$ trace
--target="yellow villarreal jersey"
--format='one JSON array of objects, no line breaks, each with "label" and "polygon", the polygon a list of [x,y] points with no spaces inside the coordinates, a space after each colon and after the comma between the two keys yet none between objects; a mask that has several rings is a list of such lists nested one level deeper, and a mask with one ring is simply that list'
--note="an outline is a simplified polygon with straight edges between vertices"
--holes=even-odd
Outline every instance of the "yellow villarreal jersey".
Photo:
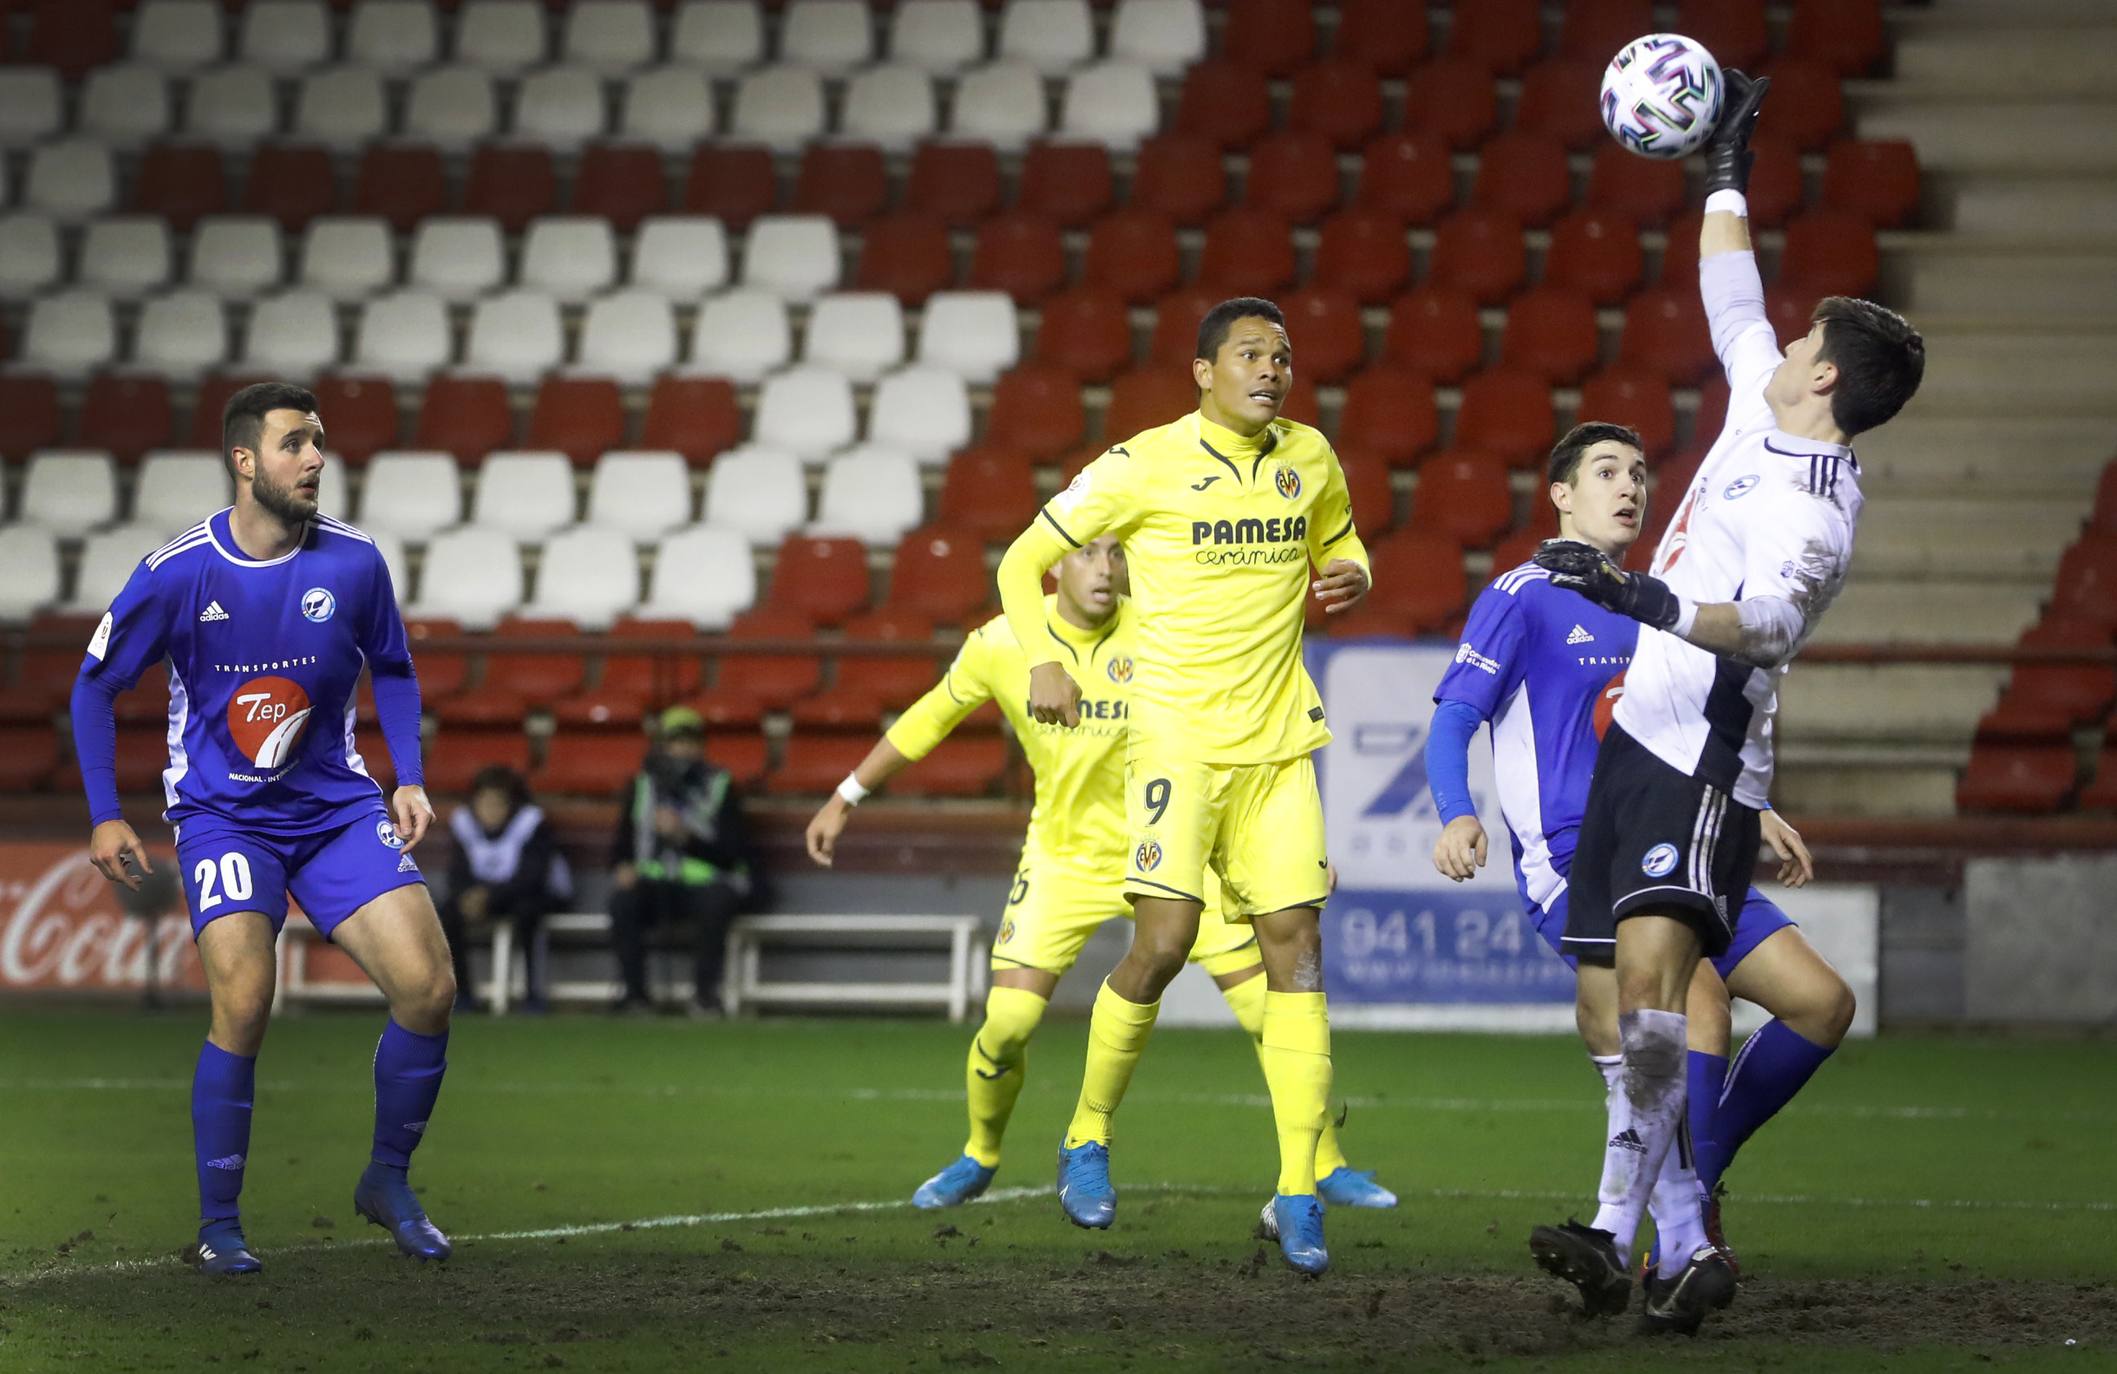
[{"label": "yellow villarreal jersey", "polygon": [[1355,531],[1343,472],[1326,439],[1314,428],[1281,418],[1248,440],[1194,413],[1111,448],[1047,505],[1039,523],[1069,550],[1108,533],[1122,540],[1129,570],[1139,654],[1133,725],[1134,747],[1207,763],[1254,764],[1297,758],[1329,741],[1321,701],[1302,661],[1303,616],[1311,569],[1344,557],[1367,567],[1368,557]]},{"label": "yellow villarreal jersey", "polygon": [[1004,615],[974,630],[940,682],[900,717],[885,735],[906,758],[921,759],[985,700],[996,700],[1022,744],[1035,775],[1035,795],[1024,851],[1096,865],[1121,865],[1125,846],[1124,765],[1133,675],[1134,616],[1123,599],[1109,622],[1093,632],[1074,626],[1058,615],[1055,596],[1045,598],[1042,648],[1065,664],[1083,690],[1078,728],[1038,724],[1028,717],[1028,661]]}]

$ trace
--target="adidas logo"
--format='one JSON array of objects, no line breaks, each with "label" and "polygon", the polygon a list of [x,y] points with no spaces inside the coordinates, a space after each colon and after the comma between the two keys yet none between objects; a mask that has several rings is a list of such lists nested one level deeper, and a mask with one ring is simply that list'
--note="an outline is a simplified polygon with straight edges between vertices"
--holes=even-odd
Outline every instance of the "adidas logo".
[{"label": "adidas logo", "polygon": [[1595,637],[1581,625],[1576,624],[1565,641],[1568,646],[1595,642]]},{"label": "adidas logo", "polygon": [[1626,1149],[1642,1154],[1646,1153],[1645,1143],[1633,1128],[1627,1127],[1609,1140],[1608,1147]]},{"label": "adidas logo", "polygon": [[231,617],[220,605],[217,600],[213,600],[198,616],[199,622],[229,621]]},{"label": "adidas logo", "polygon": [[404,1128],[415,1133],[422,1135],[428,1124],[428,1122],[424,1120],[414,1122],[404,1123]]},{"label": "adidas logo", "polygon": [[416,865],[410,853],[405,853],[400,856],[400,861],[397,869],[397,873],[418,872]]},{"label": "adidas logo", "polygon": [[243,1169],[245,1164],[245,1157],[241,1154],[232,1154],[227,1156],[207,1161],[207,1167],[227,1171],[239,1171]]}]

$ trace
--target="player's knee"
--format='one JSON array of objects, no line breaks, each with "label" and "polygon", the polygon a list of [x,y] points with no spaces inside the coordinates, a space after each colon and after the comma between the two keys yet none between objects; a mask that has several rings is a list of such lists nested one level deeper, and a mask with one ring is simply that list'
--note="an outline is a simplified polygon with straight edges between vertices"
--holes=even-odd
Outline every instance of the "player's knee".
[{"label": "player's knee", "polygon": [[1681,1030],[1666,1018],[1624,1014],[1619,1017],[1619,1031],[1626,1067],[1628,1085],[1681,1081],[1687,1063],[1687,1047]]},{"label": "player's knee", "polygon": [[994,987],[988,995],[985,1020],[978,1033],[978,1044],[991,1059],[1003,1065],[1011,1065],[1020,1061],[1041,1021],[1047,1002],[1033,993],[1017,988]]},{"label": "player's knee", "polygon": [[1191,942],[1180,938],[1180,932],[1138,930],[1127,957],[1139,972],[1157,987],[1164,987],[1180,973],[1188,958]]},{"label": "player's knee", "polygon": [[396,990],[391,1002],[391,1016],[404,1028],[423,1034],[433,1034],[447,1027],[457,996],[457,987],[452,968],[444,961]]},{"label": "player's knee", "polygon": [[261,1047],[269,1024],[271,1009],[271,988],[267,985],[236,989],[217,989],[213,997],[211,1015],[212,1029],[210,1039],[234,1055],[255,1056]]},{"label": "player's knee", "polygon": [[1802,1019],[1804,1024],[1798,1028],[1804,1037],[1819,1045],[1833,1047],[1840,1043],[1848,1032],[1857,1011],[1857,999],[1851,988],[1834,973],[1816,991],[1813,1002]]}]

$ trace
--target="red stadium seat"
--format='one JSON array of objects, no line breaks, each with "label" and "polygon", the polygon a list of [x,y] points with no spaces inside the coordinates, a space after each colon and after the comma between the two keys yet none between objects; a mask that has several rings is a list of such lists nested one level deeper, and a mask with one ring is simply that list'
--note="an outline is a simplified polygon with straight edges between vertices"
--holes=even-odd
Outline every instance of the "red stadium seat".
[{"label": "red stadium seat", "polygon": [[1377,456],[1395,466],[1408,466],[1421,453],[1432,447],[1438,437],[1438,415],[1431,382],[1422,374],[1387,364],[1366,370],[1349,383],[1338,425],[1338,440],[1346,447]]},{"label": "red stadium seat", "polygon": [[962,530],[988,542],[1009,542],[1035,518],[1039,503],[1032,466],[1025,454],[972,449],[954,457],[945,473],[938,501],[938,519],[942,524]]},{"label": "red stadium seat", "polygon": [[1514,293],[1526,278],[1527,260],[1521,222],[1505,211],[1473,208],[1458,212],[1442,222],[1438,228],[1429,270],[1431,284],[1463,291],[1483,305],[1498,304]]},{"label": "red stadium seat", "polygon": [[144,671],[133,687],[120,694],[114,702],[114,716],[120,726],[143,724],[166,724],[169,701],[169,691],[166,664],[154,664]]},{"label": "red stadium seat", "polygon": [[1786,51],[1791,55],[1819,60],[1846,78],[1868,74],[1886,53],[1887,43],[1879,0],[1795,0],[1786,38]]},{"label": "red stadium seat", "polygon": [[1765,0],[1678,0],[1675,30],[1703,44],[1724,67],[1731,66],[1753,72],[1768,50],[1768,35]]},{"label": "red stadium seat", "polygon": [[619,234],[631,234],[646,217],[667,211],[672,201],[661,152],[651,145],[630,143],[596,143],[584,149],[573,187],[571,205],[574,213],[599,216],[610,222]]},{"label": "red stadium seat", "polygon": [[1161,213],[1141,209],[1124,209],[1102,217],[1090,234],[1083,271],[1085,285],[1114,293],[1129,304],[1142,304],[1163,295],[1175,285],[1181,275],[1181,252],[1174,224]]},{"label": "red stadium seat", "polygon": [[1287,320],[1289,335],[1295,347],[1296,375],[1318,384],[1336,384],[1363,365],[1367,344],[1358,301],[1347,291],[1319,285],[1300,288],[1279,298],[1278,302]]},{"label": "red stadium seat", "polygon": [[0,729],[0,791],[16,793],[42,790],[60,764],[57,736],[48,722],[28,728],[9,726]]},{"label": "red stadium seat", "polygon": [[464,632],[461,625],[452,619],[424,618],[406,621],[406,633],[416,664],[422,700],[433,701],[452,696],[462,691],[468,682],[470,671],[470,655],[458,650],[443,651],[429,646],[431,640],[461,636]]},{"label": "red stadium seat", "polygon": [[820,624],[833,627],[869,605],[870,587],[864,547],[858,539],[813,537],[795,534],[786,537],[779,549],[767,601],[769,608],[802,612]]},{"label": "red stadium seat", "polygon": [[255,375],[214,373],[201,380],[196,389],[189,432],[190,448],[220,451],[223,435],[222,418],[227,401],[238,391],[251,384],[274,379]]},{"label": "red stadium seat", "polygon": [[1771,62],[1765,73],[1773,79],[1772,91],[1759,116],[1758,131],[1787,141],[1803,152],[1817,151],[1834,138],[1844,126],[1843,93],[1839,76],[1830,66],[1811,58],[1788,55]]},{"label": "red stadium seat", "polygon": [[984,565],[984,541],[970,531],[929,525],[923,529],[914,529],[898,542],[898,558],[889,577],[889,609],[896,614],[912,614],[942,625],[962,625],[984,618],[981,613],[993,599],[993,576]]},{"label": "red stadium seat", "polygon": [[1310,131],[1292,130],[1269,135],[1251,148],[1243,204],[1282,217],[1295,224],[1310,224],[1321,218],[1339,203],[1341,191],[1340,176],[1334,151],[1322,135]]},{"label": "red stadium seat", "polygon": [[530,771],[529,738],[519,729],[497,728],[447,727],[434,738],[423,762],[427,789],[437,795],[468,795],[474,777],[487,767],[502,766],[526,776]]},{"label": "red stadium seat", "polygon": [[1249,67],[1229,60],[1208,60],[1195,64],[1185,73],[1173,126],[1176,131],[1206,140],[1221,150],[1245,148],[1271,127],[1272,109],[1267,79]]},{"label": "red stadium seat", "polygon": [[1022,163],[1016,208],[1069,229],[1081,228],[1109,209],[1114,200],[1114,178],[1108,151],[1101,144],[1040,142],[1030,147]]},{"label": "red stadium seat", "polygon": [[2091,533],[2069,546],[2059,562],[2049,615],[2106,625],[2117,625],[2117,541]]},{"label": "red stadium seat", "polygon": [[2081,809],[2095,811],[2117,810],[2117,747],[2106,747],[2099,753],[2093,780],[2081,791],[2078,802]]},{"label": "red stadium seat", "polygon": [[515,424],[505,382],[493,376],[453,376],[437,375],[428,382],[419,414],[414,443],[417,448],[443,450],[454,454],[462,464],[477,465],[491,451],[512,446]]},{"label": "red stadium seat", "polygon": [[1209,223],[1195,278],[1200,285],[1224,290],[1227,294],[1268,295],[1292,283],[1296,265],[1291,229],[1281,218],[1255,209],[1237,208],[1223,212]]},{"label": "red stadium seat", "polygon": [[1681,162],[1636,156],[1611,140],[1595,151],[1586,192],[1586,208],[1623,218],[1640,227],[1660,226],[1682,211],[1688,200]]},{"label": "red stadium seat", "polygon": [[651,702],[671,701],[697,691],[702,668],[697,657],[623,653],[618,648],[626,640],[666,644],[693,639],[695,631],[686,621],[621,617],[608,632],[609,642],[604,659],[600,687],[603,691],[631,693]]},{"label": "red stadium seat", "polygon": [[1199,326],[1211,308],[1225,298],[1224,294],[1207,287],[1194,285],[1171,292],[1156,303],[1156,318],[1145,365],[1174,368],[1189,376],[1189,365],[1195,356]]},{"label": "red stadium seat", "polygon": [[646,750],[642,739],[634,732],[567,731],[554,734],[546,743],[545,760],[532,779],[536,788],[547,795],[612,796],[638,772]]},{"label": "red stadium seat", "polygon": [[706,466],[716,455],[740,444],[744,430],[742,412],[732,383],[725,378],[664,375],[656,380],[651,391],[639,441],[645,449],[679,451],[692,466]]},{"label": "red stadium seat", "polygon": [[1036,338],[1034,355],[1039,362],[1065,369],[1078,380],[1091,383],[1105,382],[1132,363],[1131,329],[1124,299],[1111,291],[1091,285],[1065,292],[1045,302]]},{"label": "red stadium seat", "polygon": [[1377,541],[1370,549],[1376,585],[1368,600],[1380,611],[1393,612],[1409,621],[1414,631],[1434,630],[1448,623],[1468,601],[1461,544],[1444,534],[1406,528]]},{"label": "red stadium seat", "polygon": [[1146,140],[1137,153],[1128,202],[1130,208],[1158,213],[1185,227],[1196,227],[1225,205],[1227,198],[1226,174],[1215,143],[1191,133],[1171,131]]},{"label": "red stadium seat", "polygon": [[1021,306],[1034,306],[1064,285],[1067,271],[1066,252],[1058,227],[1047,219],[1019,212],[1008,212],[985,221],[978,229],[968,280],[973,289],[1006,291]]},{"label": "red stadium seat", "polygon": [[1816,210],[1788,224],[1776,283],[1790,290],[1807,292],[1812,298],[1830,295],[1867,296],[1879,281],[1879,252],[1873,229],[1859,217],[1844,211]]},{"label": "red stadium seat", "polygon": [[1499,456],[1517,467],[1535,467],[1543,461],[1556,437],[1556,423],[1547,382],[1537,375],[1497,368],[1466,381],[1454,435],[1457,446],[1481,449]]},{"label": "red stadium seat", "polygon": [[1435,134],[1459,152],[1479,144],[1496,126],[1498,113],[1497,98],[1491,74],[1481,63],[1458,55],[1433,59],[1409,74],[1403,125],[1408,132]]},{"label": "red stadium seat", "polygon": [[1878,229],[1903,227],[1917,215],[1920,197],[1920,181],[1916,154],[1910,142],[1898,140],[1852,140],[1836,142],[1828,152],[1820,202],[1824,207],[1858,214]]},{"label": "red stadium seat", "polygon": [[[2065,730],[2102,719],[2117,696],[2117,671],[2105,664],[2027,663],[2016,665],[1999,704],[2002,710],[2023,711],[2055,718]],[[2056,650],[2107,651],[2113,646],[2110,626],[2093,621],[2048,617],[2019,636],[2020,646]]]},{"label": "red stadium seat", "polygon": [[1511,76],[1525,67],[1542,48],[1541,16],[1538,0],[1480,0],[1455,7],[1447,52],[1452,56],[1472,61],[1487,72]]},{"label": "red stadium seat", "polygon": [[1045,363],[1030,362],[1017,367],[996,380],[984,441],[1003,450],[1025,453],[1039,463],[1052,461],[1081,442],[1086,434],[1086,421],[1078,383],[1072,373]]},{"label": "red stadium seat", "polygon": [[682,207],[686,213],[716,216],[732,231],[741,232],[758,216],[771,212],[778,202],[778,183],[770,149],[754,145],[702,143],[693,152],[682,195]]},{"label": "red stadium seat", "polygon": [[78,82],[93,69],[116,61],[120,51],[113,0],[37,0],[26,56],[30,63],[56,68],[68,82]]},{"label": "red stadium seat", "polygon": [[1702,444],[1708,444],[1724,425],[1729,399],[1729,388],[1724,376],[1717,367],[1699,383],[1699,403],[1694,416],[1693,433]]},{"label": "red stadium seat", "polygon": [[1751,224],[1758,227],[1780,227],[1801,208],[1806,198],[1799,154],[1786,140],[1761,132],[1752,139],[1753,163],[1747,197]]},{"label": "red stadium seat", "polygon": [[761,725],[768,708],[763,699],[739,686],[725,681],[738,666],[760,661],[749,657],[728,655],[723,658],[722,685],[690,697],[683,703],[701,715],[710,736],[717,732],[739,732],[755,729]]},{"label": "red stadium seat", "polygon": [[1513,524],[1513,499],[1506,465],[1501,459],[1486,453],[1456,449],[1434,455],[1419,465],[1408,530],[1440,534],[1464,546],[1481,548],[1490,545]]},{"label": "red stadium seat", "polygon": [[158,376],[102,373],[91,379],[81,402],[77,441],[82,447],[109,451],[123,464],[132,464],[148,450],[169,444],[173,431],[173,414],[167,382]]},{"label": "red stadium seat", "polygon": [[551,150],[542,146],[514,145],[482,145],[472,155],[463,205],[465,214],[492,216],[509,234],[521,233],[532,219],[552,213],[557,205],[557,177]]},{"label": "red stadium seat", "polygon": [[1599,306],[1612,306],[1624,302],[1638,287],[1644,275],[1644,255],[1634,226],[1623,218],[1591,210],[1579,210],[1565,216],[1552,229],[1544,267],[1544,283],[1582,291]]},{"label": "red stadium seat", "polygon": [[1198,408],[1199,392],[1187,367],[1160,364],[1134,370],[1119,377],[1113,385],[1110,403],[1104,417],[1103,436],[1105,445],[1121,443],[1147,429],[1171,423]]},{"label": "red stadium seat", "polygon": [[57,386],[51,377],[36,374],[0,375],[0,457],[18,459],[37,449],[55,446],[61,441],[62,428]]},{"label": "red stadium seat", "polygon": [[1479,154],[1479,169],[1472,191],[1472,205],[1510,212],[1529,227],[1544,227],[1571,203],[1570,174],[1565,146],[1549,135],[1529,132],[1511,132],[1497,136],[1485,144]]},{"label": "red stadium seat", "polygon": [[890,196],[888,176],[881,148],[869,144],[812,143],[803,151],[791,204],[793,212],[828,216],[841,228],[856,228],[883,212]]},{"label": "red stadium seat", "polygon": [[312,388],[318,397],[320,415],[325,419],[328,445],[334,455],[353,466],[363,465],[374,452],[398,446],[401,425],[394,385],[387,376],[328,375],[318,379]]},{"label": "red stadium seat", "polygon": [[1522,79],[1522,90],[1515,107],[1513,127],[1518,130],[1549,135],[1576,152],[1590,147],[1606,135],[1599,113],[1599,89],[1605,56],[1596,60],[1562,57],[1548,59],[1527,70]]},{"label": "red stadium seat", "polygon": [[1340,448],[1338,452],[1356,526],[1364,541],[1369,541],[1385,533],[1395,526],[1395,496],[1389,463],[1379,455]]},{"label": "red stadium seat", "polygon": [[1307,63],[1316,49],[1315,25],[1309,0],[1229,0],[1226,22],[1221,37],[1221,53],[1228,60],[1272,77],[1287,77]]},{"label": "red stadium seat", "polygon": [[1397,0],[1340,0],[1331,51],[1335,57],[1360,63],[1385,76],[1402,76],[1426,55],[1430,35],[1426,6]]},{"label": "red stadium seat", "polygon": [[1654,17],[1652,0],[1570,0],[1566,7],[1560,37],[1560,49],[1566,56],[1605,65],[1628,43],[1641,36],[1659,31]]},{"label": "red stadium seat", "polygon": [[1329,59],[1306,66],[1294,76],[1289,111],[1290,128],[1315,133],[1340,150],[1349,151],[1360,147],[1382,129],[1384,109],[1380,79],[1369,66],[1350,59]]},{"label": "red stadium seat", "polygon": [[1335,215],[1323,224],[1311,278],[1319,286],[1344,290],[1366,305],[1382,304],[1402,290],[1410,279],[1412,264],[1410,241],[1403,223],[1382,212],[1352,208]]},{"label": "red stadium seat", "polygon": [[1578,381],[1596,363],[1600,340],[1593,303],[1584,293],[1557,286],[1539,286],[1517,297],[1509,307],[1501,351],[1502,366],[1533,373],[1556,385],[1569,385]]},{"label": "red stadium seat", "polygon": [[335,179],[328,151],[317,145],[273,143],[258,148],[251,159],[242,204],[244,212],[272,216],[289,232],[299,232],[316,216],[330,212],[335,206]]},{"label": "red stadium seat", "polygon": [[[857,731],[870,735],[880,727],[885,705],[879,696],[868,690],[861,680],[846,681],[842,678],[837,684],[816,695],[793,703],[788,711],[797,732],[818,731]],[[862,660],[847,660],[848,667]]]},{"label": "red stadium seat", "polygon": [[1432,133],[1390,133],[1371,142],[1364,152],[1356,200],[1364,208],[1390,214],[1410,225],[1430,225],[1454,204],[1454,176],[1447,141]]},{"label": "red stadium seat", "polygon": [[373,144],[363,151],[359,164],[352,207],[355,213],[383,217],[398,234],[410,234],[422,219],[445,212],[448,199],[447,175],[440,152],[433,146],[421,144]]},{"label": "red stadium seat", "polygon": [[2078,764],[2070,743],[2038,746],[1974,746],[1966,770],[1956,790],[1956,807],[1965,812],[2047,813],[2063,809],[2077,782]]},{"label": "red stadium seat", "polygon": [[846,734],[826,733],[797,733],[788,740],[780,765],[765,778],[765,791],[777,795],[820,795],[828,793],[863,759],[872,745],[871,735],[862,733]]},{"label": "red stadium seat", "polygon": [[1647,458],[1658,459],[1672,449],[1676,435],[1675,413],[1668,382],[1650,370],[1618,364],[1595,375],[1583,384],[1578,416],[1581,421],[1607,421],[1627,425],[1640,433]]},{"label": "red stadium seat", "polygon": [[838,682],[852,685],[878,698],[887,709],[898,710],[910,705],[937,683],[947,658],[934,647],[934,626],[926,616],[902,610],[887,609],[849,621],[844,628],[847,641],[865,644],[897,644],[907,649],[903,654],[843,656],[838,659]]},{"label": "red stadium seat", "polygon": [[906,213],[882,218],[867,226],[854,284],[860,290],[888,291],[910,307],[920,305],[934,292],[951,286],[956,272],[946,224],[940,219],[924,213]]},{"label": "red stadium seat", "polygon": [[[1555,519],[1547,529],[1539,526],[1519,529],[1503,538],[1493,549],[1492,570],[1495,575],[1520,567],[1529,562],[1537,547],[1545,539],[1556,535]],[[1540,492],[1535,499],[1537,504],[1548,510],[1549,505]]]},{"label": "red stadium seat", "polygon": [[[822,666],[820,657],[814,651],[790,654],[730,654],[722,656],[713,694],[736,693],[769,709],[783,708],[796,699],[813,694],[821,684]],[[741,614],[731,623],[726,638],[736,642],[754,642],[762,640],[812,640],[815,634],[814,621],[800,610],[787,607],[764,606]]]},{"label": "red stadium seat", "polygon": [[914,154],[904,193],[904,210],[955,227],[969,227],[999,209],[1001,194],[1000,168],[996,150],[989,144],[968,142],[923,142]]},{"label": "red stadium seat", "polygon": [[220,150],[206,145],[158,143],[146,150],[135,175],[131,205],[135,212],[163,217],[174,232],[188,233],[202,216],[224,212],[229,202]]},{"label": "red stadium seat", "polygon": [[768,743],[763,735],[754,731],[709,732],[705,742],[705,754],[708,762],[728,772],[735,785],[748,789],[760,788],[766,776],[768,765]]},{"label": "red stadium seat", "polygon": [[1813,310],[1819,298],[1818,292],[1797,286],[1788,286],[1774,283],[1765,290],[1766,317],[1773,326],[1781,350],[1807,334],[1813,326]]},{"label": "red stadium seat", "polygon": [[1012,760],[1005,739],[990,735],[967,735],[959,732],[946,739],[917,764],[892,779],[891,791],[906,797],[977,797],[991,794],[1005,778]]},{"label": "red stadium seat", "polygon": [[1636,294],[1627,305],[1619,356],[1621,363],[1644,367],[1674,385],[1685,385],[1697,380],[1716,364],[1706,320],[1695,286],[1667,285],[1649,288]]},{"label": "red stadium seat", "polygon": [[1386,360],[1426,375],[1445,386],[1455,384],[1480,365],[1484,355],[1484,337],[1476,300],[1464,291],[1427,284],[1400,298],[1392,307],[1383,345]]},{"label": "red stadium seat", "polygon": [[577,467],[590,467],[607,451],[624,447],[626,422],[624,400],[617,382],[607,377],[573,377],[552,374],[541,381],[530,420],[528,442],[529,448],[564,452]]},{"label": "red stadium seat", "polygon": [[[578,651],[487,654],[485,680],[488,686],[501,684],[505,690],[540,705],[578,693],[585,686],[586,656]],[[511,617],[502,620],[493,632],[495,641],[566,637],[579,634],[577,625],[563,618]]]}]

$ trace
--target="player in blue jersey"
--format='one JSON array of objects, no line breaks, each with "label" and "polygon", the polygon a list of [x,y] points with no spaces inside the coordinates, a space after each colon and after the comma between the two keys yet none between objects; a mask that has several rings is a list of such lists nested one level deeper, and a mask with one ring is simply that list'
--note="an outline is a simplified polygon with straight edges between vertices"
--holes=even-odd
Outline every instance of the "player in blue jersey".
[{"label": "player in blue jersey", "polygon": [[[1439,684],[1428,752],[1429,773],[1444,828],[1433,859],[1442,875],[1461,882],[1486,861],[1487,841],[1468,794],[1468,749],[1478,726],[1490,722],[1499,800],[1510,832],[1521,901],[1540,935],[1578,971],[1578,1029],[1614,1103],[1623,1100],[1615,970],[1578,961],[1560,946],[1567,915],[1567,879],[1601,736],[1638,637],[1640,623],[1550,584],[1548,571],[1528,564],[1502,572],[1473,605],[1455,662]],[[1695,1179],[1679,1151],[1669,1151],[1654,1193],[1660,1255],[1680,1269],[1699,1242],[1727,1251],[1719,1225],[1719,1178],[1744,1140],[1790,1099],[1842,1039],[1854,1010],[1852,992],[1776,905],[1751,886],[1727,953],[1699,964],[1688,999],[1690,1131],[1695,1150]],[[1555,447],[1548,468],[1550,498],[1559,510],[1561,537],[1588,542],[1620,564],[1640,532],[1646,509],[1646,464],[1637,434],[1621,425],[1580,424]],[[1762,838],[1784,857],[1780,880],[1798,887],[1813,874],[1801,837],[1774,812],[1765,811]],[[1775,1018],[1746,1043],[1729,1078],[1730,994],[1763,1005]],[[1683,1235],[1688,1195],[1701,1189],[1703,1239]]]},{"label": "player in blue jersey", "polygon": [[[455,989],[447,945],[412,851],[433,820],[421,777],[419,692],[389,573],[372,540],[317,510],[324,434],[314,395],[296,386],[268,382],[238,390],[223,410],[223,451],[235,477],[235,502],[145,556],[94,632],[72,694],[72,725],[92,819],[91,860],[106,877],[136,888],[150,865],[139,837],[122,816],[114,775],[114,699],[155,662],[167,659],[170,700],[163,814],[175,832],[178,864],[211,1003],[211,1026],[195,1070],[192,1110],[202,1226],[187,1258],[205,1274],[242,1274],[261,1268],[243,1237],[237,1205],[249,1149],[255,1066],[273,999],[276,937],[292,894],[318,931],[353,957],[387,997],[390,1013],[374,1057],[375,1124],[371,1162],[356,1186],[353,1207],[418,1259],[446,1259],[451,1243],[427,1218],[405,1176],[439,1093]],[[363,668],[371,675],[376,710],[400,783],[387,803],[354,744],[354,693]]]}]

